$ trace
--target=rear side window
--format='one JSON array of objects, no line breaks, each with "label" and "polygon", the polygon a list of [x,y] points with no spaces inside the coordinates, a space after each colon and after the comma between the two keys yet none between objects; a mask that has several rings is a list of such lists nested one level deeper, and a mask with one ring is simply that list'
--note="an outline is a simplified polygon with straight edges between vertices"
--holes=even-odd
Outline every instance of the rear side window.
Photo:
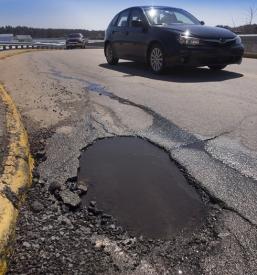
[{"label": "rear side window", "polygon": [[126,27],[128,26],[129,10],[122,12],[119,17],[117,24],[118,27]]},{"label": "rear side window", "polygon": [[131,14],[130,21],[129,25],[131,26],[132,25],[132,21],[143,21],[145,20],[143,14],[143,12],[142,11],[138,9],[134,9]]}]

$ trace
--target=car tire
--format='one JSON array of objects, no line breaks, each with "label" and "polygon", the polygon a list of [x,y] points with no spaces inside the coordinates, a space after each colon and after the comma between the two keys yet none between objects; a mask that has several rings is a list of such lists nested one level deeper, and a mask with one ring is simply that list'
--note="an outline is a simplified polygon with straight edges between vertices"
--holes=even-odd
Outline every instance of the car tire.
[{"label": "car tire", "polygon": [[209,66],[209,69],[215,71],[222,70],[226,68],[226,65],[212,65],[214,66]]},{"label": "car tire", "polygon": [[112,47],[111,43],[108,43],[105,48],[105,53],[106,59],[108,63],[108,64],[113,65],[117,65],[119,61],[119,58],[116,57],[114,53],[113,47]]},{"label": "car tire", "polygon": [[148,56],[148,63],[150,67],[152,72],[155,74],[162,74],[165,68],[165,55],[161,45],[157,44],[155,44],[150,48]]}]

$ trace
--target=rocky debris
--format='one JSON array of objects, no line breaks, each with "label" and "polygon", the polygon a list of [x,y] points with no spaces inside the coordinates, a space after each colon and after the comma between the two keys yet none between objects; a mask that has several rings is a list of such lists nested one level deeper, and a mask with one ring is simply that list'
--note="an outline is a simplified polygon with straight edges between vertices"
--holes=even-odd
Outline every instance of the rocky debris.
[{"label": "rocky debris", "polygon": [[112,216],[108,214],[104,213],[102,216],[102,220],[103,219],[111,220],[112,218]]},{"label": "rocky debris", "polygon": [[57,191],[60,191],[62,189],[62,185],[60,183],[56,182],[52,182],[52,184],[51,182],[48,189],[50,193],[54,194],[56,190]]},{"label": "rocky debris", "polygon": [[33,184],[35,184],[39,183],[39,178],[35,177],[33,179]]},{"label": "rocky debris", "polygon": [[106,218],[107,217],[103,218],[103,215],[105,215],[103,210],[98,209],[95,201],[91,201],[89,204],[88,208],[88,212],[93,215],[97,216],[101,216],[102,221],[100,222],[105,223]]},{"label": "rocky debris", "polygon": [[66,186],[68,190],[69,189],[71,191],[76,191],[77,189],[77,184],[76,180],[70,180],[66,182]]},{"label": "rocky debris", "polygon": [[127,238],[129,239],[125,239],[122,243],[123,245],[128,246],[132,245],[136,242],[136,238]]},{"label": "rocky debris", "polygon": [[76,194],[72,192],[71,191],[66,189],[67,190],[64,190],[59,193],[60,197],[64,203],[65,204],[69,206],[74,207],[74,208],[79,206],[81,202],[81,201],[80,197]]},{"label": "rocky debris", "polygon": [[23,244],[22,245],[26,248],[30,248],[32,246],[27,242],[23,242]]},{"label": "rocky debris", "polygon": [[87,183],[83,182],[84,181],[79,181],[77,184],[77,189],[82,193],[80,194],[84,194],[87,193],[88,189],[88,187]]},{"label": "rocky debris", "polygon": [[47,159],[45,150],[41,150],[37,151],[37,152],[35,156],[35,157],[38,161],[43,162],[47,160],[45,159]]},{"label": "rocky debris", "polygon": [[95,215],[95,216],[99,216],[103,214],[103,211],[96,208],[97,207],[92,207],[90,205],[88,208],[89,213]]},{"label": "rocky debris", "polygon": [[95,208],[97,203],[95,202],[97,201],[90,201],[89,205],[91,205],[89,206]]},{"label": "rocky debris", "polygon": [[222,232],[218,234],[218,237],[222,239],[223,238],[229,237],[231,234],[228,232]]},{"label": "rocky debris", "polygon": [[67,217],[62,215],[58,217],[58,221],[63,224],[72,225],[72,223],[70,219]]},{"label": "rocky debris", "polygon": [[44,205],[38,201],[34,201],[31,205],[31,207],[32,211],[37,213],[42,211],[44,209]]}]

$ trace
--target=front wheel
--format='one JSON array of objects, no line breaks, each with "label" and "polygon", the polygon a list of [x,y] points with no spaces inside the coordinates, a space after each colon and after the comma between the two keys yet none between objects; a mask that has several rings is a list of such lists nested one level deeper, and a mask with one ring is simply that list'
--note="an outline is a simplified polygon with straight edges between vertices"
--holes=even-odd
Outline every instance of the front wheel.
[{"label": "front wheel", "polygon": [[106,61],[107,59],[108,64],[113,65],[119,64],[118,63],[119,59],[116,57],[115,56],[112,45],[109,42],[106,46],[105,51]]},{"label": "front wheel", "polygon": [[148,62],[151,69],[153,73],[157,74],[161,74],[164,71],[165,67],[165,59],[164,52],[161,46],[157,44],[152,46],[149,52],[148,58]]},{"label": "front wheel", "polygon": [[214,66],[209,66],[209,69],[216,71],[225,69],[226,67],[226,65],[212,65]]}]

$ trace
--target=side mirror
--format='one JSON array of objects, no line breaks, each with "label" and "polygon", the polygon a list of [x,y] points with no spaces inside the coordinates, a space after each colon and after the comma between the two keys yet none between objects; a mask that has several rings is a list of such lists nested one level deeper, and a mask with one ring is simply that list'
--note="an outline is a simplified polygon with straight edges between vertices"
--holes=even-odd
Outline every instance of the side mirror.
[{"label": "side mirror", "polygon": [[200,21],[201,26],[202,25],[205,25],[205,22],[204,21]]},{"label": "side mirror", "polygon": [[144,26],[144,25],[143,21],[139,20],[133,20],[131,24],[133,26],[131,27],[139,28],[143,28]]}]

